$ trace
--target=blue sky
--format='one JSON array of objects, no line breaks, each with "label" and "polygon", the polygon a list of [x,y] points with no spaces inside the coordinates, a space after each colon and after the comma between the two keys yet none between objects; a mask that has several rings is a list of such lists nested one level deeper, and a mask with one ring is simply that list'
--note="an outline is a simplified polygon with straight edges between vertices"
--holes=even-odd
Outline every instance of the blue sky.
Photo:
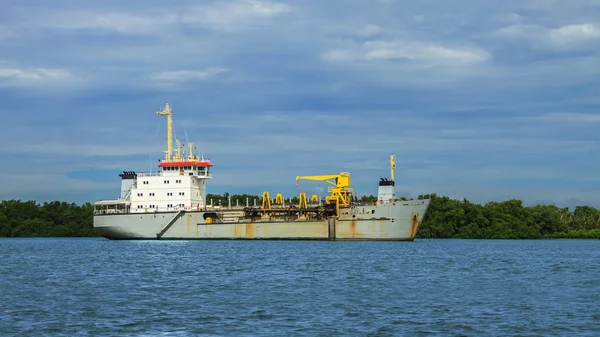
[{"label": "blue sky", "polygon": [[101,3],[59,0],[55,1],[3,1],[0,16],[0,156],[0,199],[62,200],[80,202],[115,198],[119,193],[119,171],[128,170],[146,171],[155,166],[165,147],[165,120],[155,114],[168,99],[175,112],[176,135],[186,144],[185,133],[214,164],[209,193],[282,193],[287,197],[303,191],[311,193],[326,185],[308,181],[295,186],[295,176],[351,171],[353,188],[360,194],[376,194],[378,177],[387,177],[389,152],[397,154],[397,194],[411,196],[431,192],[481,202],[518,198],[528,204],[547,203],[570,206],[581,204],[600,206],[599,146],[600,102],[600,0],[410,1],[379,0],[297,1],[222,0],[218,1],[105,1]]}]

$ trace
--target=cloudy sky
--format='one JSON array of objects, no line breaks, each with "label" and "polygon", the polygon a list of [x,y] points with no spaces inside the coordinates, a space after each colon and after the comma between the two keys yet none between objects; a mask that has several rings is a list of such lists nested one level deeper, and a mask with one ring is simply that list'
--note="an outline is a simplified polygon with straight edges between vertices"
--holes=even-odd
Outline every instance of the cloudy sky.
[{"label": "cloudy sky", "polygon": [[174,109],[176,134],[182,142],[193,141],[214,164],[210,193],[283,193],[288,196],[325,186],[307,181],[295,186],[295,176],[351,171],[353,187],[360,194],[376,194],[378,178],[388,176],[388,156],[393,151],[397,157],[397,194],[411,196],[431,192],[481,202],[518,198],[528,204],[543,203],[600,205],[600,135],[600,0],[515,0],[493,1],[440,0],[328,0],[263,1],[257,0],[173,1],[142,0],[93,2],[68,0],[0,0],[0,156],[0,199],[62,200],[79,202],[118,197],[120,184],[118,173],[123,170],[147,171],[155,167],[165,148],[166,121],[156,114],[168,99]]}]

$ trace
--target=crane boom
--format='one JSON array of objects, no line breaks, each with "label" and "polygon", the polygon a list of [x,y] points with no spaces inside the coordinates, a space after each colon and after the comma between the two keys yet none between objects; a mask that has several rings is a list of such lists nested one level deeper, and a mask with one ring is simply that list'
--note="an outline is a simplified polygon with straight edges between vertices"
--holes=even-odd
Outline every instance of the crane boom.
[{"label": "crane boom", "polygon": [[[320,181],[324,181],[335,186],[339,188],[346,187],[350,186],[350,172],[340,172],[339,174],[325,175],[301,176],[296,177],[297,184],[299,180],[307,180]],[[336,180],[334,182],[330,180]]]}]

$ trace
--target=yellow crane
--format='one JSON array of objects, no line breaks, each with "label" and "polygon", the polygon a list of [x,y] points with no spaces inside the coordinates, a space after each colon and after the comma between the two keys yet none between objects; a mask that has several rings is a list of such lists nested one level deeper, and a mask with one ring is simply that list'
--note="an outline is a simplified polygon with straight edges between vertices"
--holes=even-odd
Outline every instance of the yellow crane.
[{"label": "yellow crane", "polygon": [[308,208],[308,206],[307,197],[305,192],[301,192],[299,195],[299,202],[298,207],[299,209],[303,209]]},{"label": "yellow crane", "polygon": [[350,186],[350,172],[340,172],[339,174],[329,175],[300,176],[295,177],[297,186],[299,181],[300,180],[324,181],[332,185],[327,189],[330,195],[326,197],[325,204],[335,204],[337,213],[339,215],[339,206],[349,206],[351,201],[353,190]]}]

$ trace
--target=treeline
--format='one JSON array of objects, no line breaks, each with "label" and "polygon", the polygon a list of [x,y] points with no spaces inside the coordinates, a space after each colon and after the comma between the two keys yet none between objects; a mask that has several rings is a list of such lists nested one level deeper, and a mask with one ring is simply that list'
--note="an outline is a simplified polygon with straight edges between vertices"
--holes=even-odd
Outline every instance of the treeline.
[{"label": "treeline", "polygon": [[[417,236],[423,238],[513,239],[570,238],[600,238],[600,210],[587,206],[578,206],[572,213],[568,209],[550,205],[524,206],[520,200],[509,200],[501,202],[491,202],[484,205],[472,203],[465,199],[458,200],[432,195],[418,196],[418,198],[431,198],[431,204]],[[32,201],[8,200],[0,202],[0,237],[89,237],[98,235],[93,228],[93,207],[89,202],[81,205],[57,201],[41,203]],[[226,193],[222,195],[211,194],[207,195],[207,203],[212,199],[213,204],[227,206],[231,199],[231,205],[246,205],[246,199],[250,206],[261,205],[261,196],[243,194],[239,195],[230,195]],[[376,202],[378,197],[370,195],[359,199],[364,202]],[[271,194],[272,203],[276,197]],[[296,196],[291,202],[298,201]],[[311,195],[307,195],[310,202]]]},{"label": "treeline", "polygon": [[501,202],[490,202],[484,205],[472,203],[465,199],[461,201],[443,197],[433,196],[430,206],[417,236],[424,238],[461,238],[484,239],[522,239],[565,238],[600,239],[600,211],[592,207],[586,206],[577,206],[573,213],[567,208],[562,208],[552,205],[523,206],[522,201],[513,199]]},{"label": "treeline", "polygon": [[87,203],[80,205],[73,203],[54,201],[41,204],[34,201],[9,200],[0,202],[0,237],[89,237],[98,235],[93,228],[93,204]]}]

